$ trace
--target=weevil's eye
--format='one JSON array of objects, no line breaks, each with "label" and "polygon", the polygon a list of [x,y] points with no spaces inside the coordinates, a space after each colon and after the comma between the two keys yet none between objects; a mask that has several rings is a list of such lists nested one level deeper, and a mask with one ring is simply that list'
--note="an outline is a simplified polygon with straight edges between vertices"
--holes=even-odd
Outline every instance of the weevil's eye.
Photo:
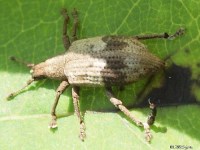
[{"label": "weevil's eye", "polygon": [[33,69],[31,69],[30,71],[31,75],[33,73]]}]

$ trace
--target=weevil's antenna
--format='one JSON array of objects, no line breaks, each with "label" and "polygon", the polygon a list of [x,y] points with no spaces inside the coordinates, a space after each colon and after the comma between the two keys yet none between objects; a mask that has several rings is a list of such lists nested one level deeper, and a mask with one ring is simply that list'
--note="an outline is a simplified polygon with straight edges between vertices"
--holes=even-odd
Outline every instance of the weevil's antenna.
[{"label": "weevil's antenna", "polygon": [[9,100],[16,96],[20,93],[34,81],[33,77],[32,79],[28,80],[25,86],[24,86],[19,90],[8,95],[9,96],[5,99]]},{"label": "weevil's antenna", "polygon": [[24,65],[28,67],[28,68],[32,68],[34,65],[35,64],[25,62],[25,61],[15,58],[17,57],[11,56],[10,58],[11,60]]},{"label": "weevil's antenna", "polygon": [[173,34],[172,35],[168,35],[167,39],[172,40],[182,35],[186,32],[186,29],[185,28],[181,28],[179,29]]},{"label": "weevil's antenna", "polygon": [[172,40],[184,34],[185,32],[185,28],[181,28],[179,29],[173,34],[169,34],[165,32],[165,33],[160,34],[156,34],[142,35],[137,35],[133,37],[139,40],[157,39],[167,39]]}]

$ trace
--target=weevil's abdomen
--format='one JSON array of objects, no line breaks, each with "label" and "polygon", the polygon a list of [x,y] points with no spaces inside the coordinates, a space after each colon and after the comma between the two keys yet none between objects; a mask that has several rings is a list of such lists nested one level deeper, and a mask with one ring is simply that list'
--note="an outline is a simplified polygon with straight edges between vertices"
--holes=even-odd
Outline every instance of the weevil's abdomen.
[{"label": "weevil's abdomen", "polygon": [[75,85],[82,86],[80,85],[89,86],[118,85],[122,85],[134,82],[138,80],[142,77],[153,73],[159,70],[164,67],[164,62],[149,52],[144,45],[137,40],[130,37],[107,36],[105,37],[99,37],[80,40],[74,42],[69,49],[70,50],[66,53],[65,66],[64,72],[70,84]]}]

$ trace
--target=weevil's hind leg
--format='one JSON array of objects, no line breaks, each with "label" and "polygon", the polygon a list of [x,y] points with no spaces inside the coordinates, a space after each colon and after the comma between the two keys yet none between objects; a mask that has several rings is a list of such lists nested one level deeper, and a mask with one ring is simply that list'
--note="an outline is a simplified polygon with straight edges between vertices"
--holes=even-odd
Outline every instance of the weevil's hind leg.
[{"label": "weevil's hind leg", "polygon": [[72,86],[72,95],[74,107],[75,112],[79,120],[80,128],[80,132],[79,136],[82,141],[84,141],[85,137],[86,137],[85,130],[85,126],[83,116],[81,114],[79,107],[79,87],[74,86],[73,88]]},{"label": "weevil's hind leg", "polygon": [[124,106],[120,100],[114,97],[111,87],[107,87],[106,90],[106,94],[113,105],[118,108],[127,116],[133,121],[137,124],[135,125],[142,126],[143,126],[143,123],[133,116],[128,109]]},{"label": "weevil's hind leg", "polygon": [[9,100],[10,100],[19,94],[27,87],[35,80],[33,79],[29,79],[31,80],[28,80],[25,86],[24,86],[19,90],[8,95],[6,99]]},{"label": "weevil's hind leg", "polygon": [[185,29],[183,28],[179,28],[181,29],[178,29],[175,33],[170,35],[170,34],[167,33],[159,34],[143,35],[137,35],[133,37],[139,40],[155,39],[157,38],[168,39],[172,40],[184,34],[185,33]]},{"label": "weevil's hind leg", "polygon": [[66,9],[62,9],[61,14],[62,14],[64,19],[63,26],[63,31],[62,38],[64,47],[66,51],[67,51],[70,45],[69,35],[68,37],[67,32],[67,26],[69,22],[69,17],[67,13],[67,10]]},{"label": "weevil's hind leg", "polygon": [[148,117],[147,122],[149,125],[153,125],[154,124],[157,113],[156,105],[154,103],[150,102],[150,98],[148,101],[150,106],[151,111]]},{"label": "weevil's hind leg", "polygon": [[66,81],[62,81],[56,91],[56,96],[51,112],[52,119],[51,122],[49,124],[49,128],[56,128],[57,127],[56,118],[57,120],[56,113],[56,109],[60,96],[66,89],[69,85],[70,84]]},{"label": "weevil's hind leg", "polygon": [[72,31],[72,42],[76,40],[77,40],[77,36],[78,22],[78,14],[76,9],[74,7],[74,9],[72,13],[73,19],[74,19]]},{"label": "weevil's hind leg", "polygon": [[145,130],[146,140],[149,141],[150,141],[150,140],[152,136],[151,135],[149,126],[153,125],[154,124],[157,113],[156,105],[154,103],[150,102],[150,98],[148,101],[149,101],[149,105],[151,106],[149,106],[151,110],[150,114],[148,116],[146,126],[147,124],[147,128]]},{"label": "weevil's hind leg", "polygon": [[138,126],[140,126],[144,128],[145,130],[145,137],[148,142],[150,142],[150,141],[152,137],[150,133],[150,128],[148,123],[143,123],[130,113],[130,112],[122,103],[119,99],[115,98],[113,94],[112,89],[111,87],[107,87],[106,89],[106,93],[112,104],[119,109],[129,118]]}]

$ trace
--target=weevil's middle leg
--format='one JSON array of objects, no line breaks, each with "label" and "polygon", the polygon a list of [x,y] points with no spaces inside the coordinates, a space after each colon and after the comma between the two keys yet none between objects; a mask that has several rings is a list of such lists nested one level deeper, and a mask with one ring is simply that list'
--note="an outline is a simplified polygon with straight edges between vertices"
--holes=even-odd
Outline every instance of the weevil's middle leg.
[{"label": "weevil's middle leg", "polygon": [[72,13],[73,19],[74,19],[72,31],[72,42],[76,40],[77,40],[77,35],[78,21],[78,14],[76,9],[74,9]]},{"label": "weevil's middle leg", "polygon": [[144,127],[145,131],[145,137],[148,142],[150,142],[150,141],[152,137],[150,133],[150,127],[148,123],[143,123],[130,113],[130,112],[122,103],[119,99],[115,98],[113,94],[112,89],[111,87],[107,87],[106,89],[106,93],[112,104],[114,104],[116,108],[117,107],[119,109],[129,118],[138,126]]},{"label": "weevil's middle leg", "polygon": [[183,35],[185,33],[185,29],[183,28],[179,28],[181,29],[178,29],[175,33],[170,35],[171,34],[165,33],[161,34],[157,34],[143,35],[138,35],[133,37],[137,39],[139,40],[143,40],[152,39],[159,38],[170,39],[170,40],[174,39],[179,36]]},{"label": "weevil's middle leg", "polygon": [[80,132],[79,136],[82,141],[84,141],[85,136],[86,138],[85,129],[84,120],[82,115],[81,114],[79,107],[79,87],[74,86],[73,88],[72,86],[72,95],[74,107],[75,112],[79,120],[80,126]]},{"label": "weevil's middle leg", "polygon": [[67,26],[69,22],[69,17],[67,13],[67,10],[66,9],[62,9],[61,14],[62,14],[64,19],[63,26],[63,34],[62,35],[63,43],[65,50],[69,50],[68,49],[70,45],[70,43],[69,36],[67,34]]},{"label": "weevil's middle leg", "polygon": [[56,109],[60,96],[66,89],[69,85],[70,84],[66,81],[62,81],[56,91],[56,97],[52,108],[51,113],[52,119],[49,125],[49,128],[56,128],[57,127],[56,118],[57,120],[56,113]]}]

